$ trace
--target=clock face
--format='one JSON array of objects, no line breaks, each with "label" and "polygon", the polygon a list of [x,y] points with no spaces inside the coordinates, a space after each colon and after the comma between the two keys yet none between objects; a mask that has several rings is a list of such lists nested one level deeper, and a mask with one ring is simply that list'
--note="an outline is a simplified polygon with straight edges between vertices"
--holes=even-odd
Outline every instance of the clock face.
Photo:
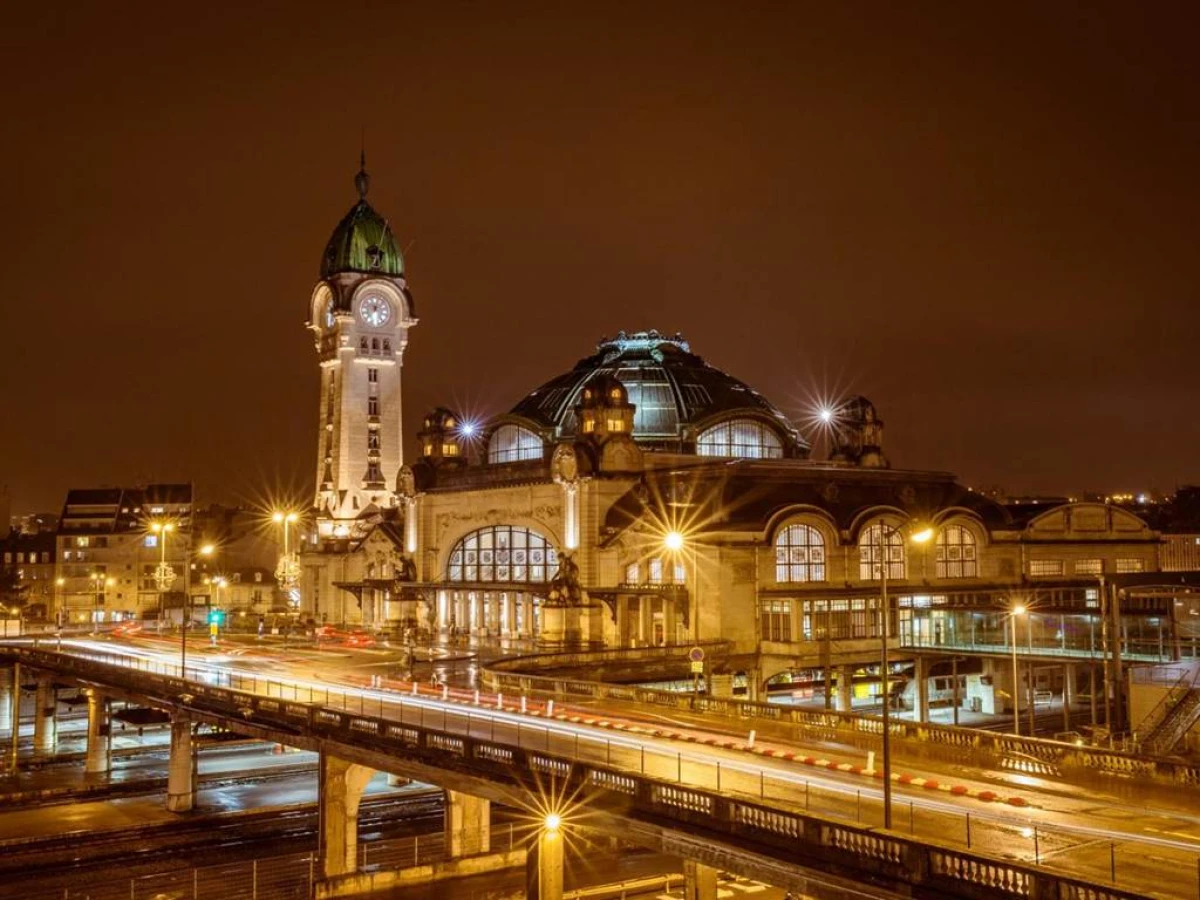
[{"label": "clock face", "polygon": [[360,302],[359,309],[360,318],[367,324],[374,327],[378,327],[386,323],[390,317],[390,306],[386,300],[376,295],[368,295]]}]

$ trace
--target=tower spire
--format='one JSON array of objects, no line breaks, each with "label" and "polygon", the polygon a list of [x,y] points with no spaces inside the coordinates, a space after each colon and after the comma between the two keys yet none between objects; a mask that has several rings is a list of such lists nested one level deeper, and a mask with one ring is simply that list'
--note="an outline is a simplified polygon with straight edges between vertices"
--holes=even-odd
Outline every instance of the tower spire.
[{"label": "tower spire", "polygon": [[365,169],[365,126],[363,126],[360,148],[360,168],[355,177],[355,185],[360,198],[365,200],[370,184],[370,178]]}]

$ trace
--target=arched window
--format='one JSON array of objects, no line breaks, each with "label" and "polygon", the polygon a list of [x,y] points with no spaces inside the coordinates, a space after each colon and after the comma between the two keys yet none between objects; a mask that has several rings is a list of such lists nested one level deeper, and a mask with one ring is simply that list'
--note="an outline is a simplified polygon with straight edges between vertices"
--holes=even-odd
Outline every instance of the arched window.
[{"label": "arched window", "polygon": [[529,460],[538,460],[544,457],[543,442],[535,433],[524,427],[513,424],[505,424],[497,428],[489,441],[488,450],[488,463],[498,464]]},{"label": "arched window", "polygon": [[557,551],[544,536],[527,528],[501,525],[482,528],[465,536],[451,551],[447,575],[449,581],[474,582],[546,582],[556,573],[558,566]]},{"label": "arched window", "polygon": [[748,458],[782,458],[783,450],[779,437],[771,428],[757,421],[748,419],[733,419],[713,426],[700,434],[697,440],[697,455],[706,456]]},{"label": "arched window", "polygon": [[972,578],[977,576],[976,540],[971,531],[960,525],[949,525],[939,531],[936,542],[936,574],[938,578]]},{"label": "arched window", "polygon": [[808,582],[825,580],[825,543],[823,535],[816,529],[807,525],[795,524],[782,529],[775,539],[776,582]]},{"label": "arched window", "polygon": [[902,579],[906,577],[905,550],[904,538],[897,530],[878,524],[873,524],[862,531],[859,540],[860,566],[860,580],[880,580],[884,558],[886,554],[887,575],[888,579]]}]

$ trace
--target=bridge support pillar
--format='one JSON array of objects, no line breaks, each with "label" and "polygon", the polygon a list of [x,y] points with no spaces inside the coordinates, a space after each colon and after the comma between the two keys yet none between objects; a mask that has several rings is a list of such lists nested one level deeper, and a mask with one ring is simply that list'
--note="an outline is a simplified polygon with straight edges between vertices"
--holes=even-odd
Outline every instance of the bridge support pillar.
[{"label": "bridge support pillar", "polygon": [[917,656],[915,660],[914,676],[915,688],[913,695],[913,718],[915,722],[926,723],[929,719],[929,671],[930,667],[928,659],[923,656]]},{"label": "bridge support pillar", "polygon": [[692,860],[684,860],[683,865],[685,882],[684,889],[684,900],[717,900],[718,894],[717,879],[718,871],[714,868],[702,864]]},{"label": "bridge support pillar", "polygon": [[444,820],[445,844],[448,857],[453,858],[490,852],[490,801],[472,795],[446,790]]},{"label": "bridge support pillar", "polygon": [[14,694],[20,691],[15,685],[15,677],[14,666],[0,666],[0,733],[8,734],[12,731],[13,722]]},{"label": "bridge support pillar", "polygon": [[321,834],[320,849],[322,873],[325,879],[356,872],[358,811],[363,791],[375,772],[371,768],[322,753],[320,776],[320,802]]},{"label": "bridge support pillar", "polygon": [[[168,788],[166,806],[170,812],[187,812],[194,808],[197,777],[197,765],[193,735],[193,724],[191,718],[185,714],[176,714],[172,717],[171,728],[170,753],[168,767]],[[89,717],[89,737],[91,729],[91,721]]]},{"label": "bridge support pillar", "polygon": [[111,733],[107,698],[98,690],[93,687],[88,695],[87,746],[85,765],[85,773],[106,773],[111,771]]},{"label": "bridge support pillar", "polygon": [[837,668],[836,708],[837,712],[850,712],[852,707],[852,687],[854,667],[844,665]]},{"label": "bridge support pillar", "polygon": [[526,859],[526,900],[563,900],[564,855],[563,846],[564,840],[561,829],[542,827],[532,841]]},{"label": "bridge support pillar", "polygon": [[36,755],[51,755],[57,750],[57,722],[56,715],[57,699],[53,676],[47,673],[37,675],[36,687],[34,729],[34,751]]}]

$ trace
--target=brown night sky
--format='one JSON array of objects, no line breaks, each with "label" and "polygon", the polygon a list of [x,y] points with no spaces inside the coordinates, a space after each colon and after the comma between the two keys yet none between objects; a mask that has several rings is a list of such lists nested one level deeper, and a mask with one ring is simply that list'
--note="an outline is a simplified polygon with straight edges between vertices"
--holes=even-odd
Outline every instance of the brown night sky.
[{"label": "brown night sky", "polygon": [[311,491],[317,385],[314,350],[302,325],[326,236],[353,202],[360,128],[365,123],[373,202],[398,232],[420,318],[405,361],[407,433],[425,409],[444,402],[480,415],[500,411],[620,329],[681,330],[698,354],[752,384],[800,421],[810,395],[842,387],[872,397],[887,423],[887,450],[897,466],[955,470],[967,483],[1043,492],[1138,489],[1200,480],[1197,353],[1200,63],[1187,6],[1125,4],[1100,12],[1071,4],[446,3],[371,6],[299,2],[262,5],[19,4],[0,31],[2,243],[7,252],[0,473],[19,511],[59,508],[66,487],[192,478],[200,500],[252,500],[285,483]]}]

